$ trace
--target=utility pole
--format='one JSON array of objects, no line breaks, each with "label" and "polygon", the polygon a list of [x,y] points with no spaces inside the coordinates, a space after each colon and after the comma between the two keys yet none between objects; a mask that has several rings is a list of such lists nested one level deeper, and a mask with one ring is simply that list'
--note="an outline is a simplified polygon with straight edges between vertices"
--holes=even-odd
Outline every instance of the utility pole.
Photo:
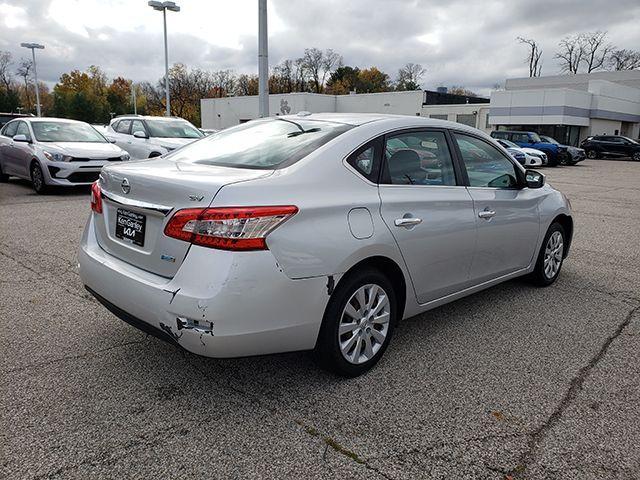
[{"label": "utility pole", "polygon": [[134,115],[137,115],[137,107],[136,90],[135,85],[132,81],[131,87],[132,93],[132,100],[134,108]]},{"label": "utility pole", "polygon": [[32,53],[35,83],[36,99],[36,106],[37,116],[41,118],[41,109],[39,93],[39,89],[37,73],[35,53],[35,49],[45,49],[44,45],[39,44],[35,43],[21,43],[21,46],[25,48],[31,49]]},{"label": "utility pole", "polygon": [[258,43],[258,59],[259,63],[258,68],[259,72],[259,117],[269,117],[269,97],[268,78],[269,74],[268,59],[268,40],[267,17],[267,0],[259,0],[259,20]]}]

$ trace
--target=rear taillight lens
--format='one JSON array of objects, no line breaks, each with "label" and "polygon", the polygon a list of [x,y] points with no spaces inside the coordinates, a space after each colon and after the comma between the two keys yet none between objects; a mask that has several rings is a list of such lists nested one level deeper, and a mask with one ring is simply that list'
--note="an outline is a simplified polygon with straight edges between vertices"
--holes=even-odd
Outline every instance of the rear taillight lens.
[{"label": "rear taillight lens", "polygon": [[167,236],[189,242],[193,244],[219,249],[244,251],[251,250],[267,250],[266,236],[284,222],[298,212],[298,208],[294,206],[265,206],[263,207],[226,207],[199,209],[185,209],[177,211],[166,225],[164,232]]},{"label": "rear taillight lens", "polygon": [[91,210],[96,213],[101,214],[103,213],[102,204],[102,199],[101,190],[97,180],[91,186]]}]

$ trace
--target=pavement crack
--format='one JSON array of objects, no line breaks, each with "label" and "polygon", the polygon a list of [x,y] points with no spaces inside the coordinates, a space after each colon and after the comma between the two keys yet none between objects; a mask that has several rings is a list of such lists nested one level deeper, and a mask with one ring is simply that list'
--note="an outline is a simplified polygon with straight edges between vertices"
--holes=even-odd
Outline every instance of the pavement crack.
[{"label": "pavement crack", "polygon": [[140,340],[131,341],[96,350],[82,354],[60,357],[41,362],[29,364],[5,371],[4,374],[9,374],[21,372],[33,368],[41,367],[72,360],[76,360],[100,356],[103,353],[119,348],[142,343],[147,339]]},{"label": "pavement crack", "polygon": [[294,422],[302,428],[304,432],[313,437],[321,439],[325,445],[323,456],[323,460],[326,460],[326,454],[329,448],[371,471],[372,471],[389,480],[393,480],[393,478],[383,472],[378,468],[371,465],[367,461],[352,450],[344,446],[328,435],[323,435],[315,427],[305,424],[302,420],[294,419]]},{"label": "pavement crack", "polygon": [[559,423],[568,407],[574,402],[580,392],[585,381],[591,372],[605,356],[610,346],[624,331],[630,324],[636,312],[640,311],[640,306],[637,306],[630,310],[623,320],[616,329],[602,344],[600,348],[591,358],[587,364],[582,367],[570,382],[569,387],[565,394],[556,408],[544,423],[529,434],[529,438],[525,452],[520,457],[517,466],[506,474],[507,476],[524,478],[531,464],[534,460],[542,442],[553,428]]}]

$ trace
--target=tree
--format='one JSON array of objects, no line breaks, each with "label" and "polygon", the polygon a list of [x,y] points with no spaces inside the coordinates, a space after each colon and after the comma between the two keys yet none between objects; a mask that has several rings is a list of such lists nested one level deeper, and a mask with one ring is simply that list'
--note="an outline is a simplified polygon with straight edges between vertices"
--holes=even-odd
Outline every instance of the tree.
[{"label": "tree", "polygon": [[368,93],[372,93],[390,91],[391,89],[390,79],[389,75],[383,72],[376,67],[370,67],[370,68],[361,70],[358,75],[360,91]]},{"label": "tree", "polygon": [[616,49],[611,52],[608,61],[608,67],[615,71],[640,69],[640,51],[637,51],[625,49]]},{"label": "tree", "polygon": [[304,50],[304,54],[301,58],[300,65],[304,70],[313,86],[315,93],[322,93],[327,78],[334,69],[342,65],[342,57],[331,49],[324,50],[324,52],[316,48],[308,48]]},{"label": "tree", "polygon": [[10,68],[13,63],[11,52],[0,51],[0,111],[13,112],[19,107],[20,103],[17,87],[13,81],[13,80]]},{"label": "tree", "polygon": [[407,90],[420,90],[420,81],[426,72],[426,69],[420,64],[408,63],[398,70],[398,75],[396,83],[396,90],[404,91]]},{"label": "tree", "polygon": [[109,106],[109,114],[120,115],[128,113],[132,110],[132,82],[122,77],[117,77],[112,80],[110,85],[108,86],[106,95]]},{"label": "tree", "polygon": [[360,77],[361,72],[358,67],[344,66],[340,66],[332,72],[327,82],[326,89],[327,93],[338,95],[347,94],[352,91],[359,91],[363,89],[362,83]]},{"label": "tree", "polygon": [[479,95],[463,86],[454,86],[456,85],[452,86],[448,89],[448,93],[455,95],[458,95],[470,97],[476,97]]},{"label": "tree", "polygon": [[603,68],[603,67],[611,52],[614,48],[612,44],[607,42],[607,31],[597,31],[583,34],[583,39],[582,43],[584,47],[583,63],[585,64],[588,73]]},{"label": "tree", "polygon": [[19,66],[17,70],[17,74],[23,78],[24,82],[24,94],[25,100],[24,105],[30,112],[31,106],[29,82],[30,75],[33,64],[32,61],[28,60],[22,59]]},{"label": "tree", "polygon": [[563,38],[559,43],[559,51],[555,54],[555,58],[559,60],[561,71],[572,74],[577,74],[585,53],[584,39],[582,35],[576,35]]},{"label": "tree", "polygon": [[[241,96],[258,95],[259,91],[259,83],[258,76],[254,74],[253,75],[241,74],[238,78],[236,82],[235,94]],[[270,80],[270,92],[275,93],[275,91],[272,92],[271,88],[272,88]]]},{"label": "tree", "polygon": [[521,37],[516,37],[519,43],[527,45],[529,50],[526,61],[528,63],[529,71],[529,77],[539,77],[541,73],[542,63],[541,61],[542,51],[536,41],[532,39],[528,39]]}]

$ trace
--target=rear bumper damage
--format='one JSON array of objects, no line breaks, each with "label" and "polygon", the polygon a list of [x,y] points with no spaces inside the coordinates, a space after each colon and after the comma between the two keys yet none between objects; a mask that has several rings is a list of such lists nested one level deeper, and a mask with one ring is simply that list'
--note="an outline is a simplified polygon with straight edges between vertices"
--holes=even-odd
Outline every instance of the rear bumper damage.
[{"label": "rear bumper damage", "polygon": [[232,252],[192,246],[186,258],[173,278],[165,278],[140,269],[106,253],[96,242],[92,215],[85,229],[78,255],[81,280],[90,293],[120,319],[149,334],[199,355],[220,358],[256,355],[310,349],[314,348],[324,311],[329,298],[326,277],[291,280],[281,271],[270,251]]}]

